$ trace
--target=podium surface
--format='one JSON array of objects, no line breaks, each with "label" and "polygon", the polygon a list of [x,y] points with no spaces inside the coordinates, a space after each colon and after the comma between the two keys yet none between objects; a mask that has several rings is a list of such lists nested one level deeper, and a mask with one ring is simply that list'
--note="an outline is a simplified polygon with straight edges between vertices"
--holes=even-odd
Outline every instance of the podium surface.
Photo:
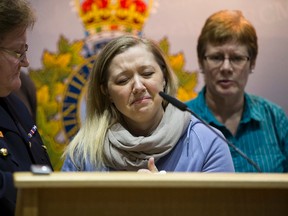
[{"label": "podium surface", "polygon": [[67,215],[71,216],[102,215],[153,215],[196,215],[243,215],[247,216],[254,215],[288,215],[288,174],[278,174],[202,173],[179,173],[153,174],[129,172],[113,172],[109,173],[97,172],[55,172],[49,175],[34,175],[30,173],[20,172],[14,174],[14,181],[18,191],[16,216],[44,216],[48,215],[61,216]]}]

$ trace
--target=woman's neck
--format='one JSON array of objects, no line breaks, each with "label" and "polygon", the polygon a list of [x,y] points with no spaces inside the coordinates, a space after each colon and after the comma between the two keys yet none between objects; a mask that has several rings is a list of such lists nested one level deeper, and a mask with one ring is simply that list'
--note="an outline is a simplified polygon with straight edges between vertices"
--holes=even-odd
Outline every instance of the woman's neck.
[{"label": "woman's neck", "polygon": [[207,92],[205,96],[207,105],[211,110],[218,121],[225,125],[230,131],[231,133],[235,135],[237,131],[237,129],[241,119],[244,107],[244,95],[239,96],[235,97],[236,96],[230,97],[218,97],[214,95]]},{"label": "woman's neck", "polygon": [[158,126],[161,121],[164,114],[164,110],[160,110],[156,115],[145,121],[136,121],[129,119],[124,119],[123,126],[134,136],[147,136],[151,135]]}]

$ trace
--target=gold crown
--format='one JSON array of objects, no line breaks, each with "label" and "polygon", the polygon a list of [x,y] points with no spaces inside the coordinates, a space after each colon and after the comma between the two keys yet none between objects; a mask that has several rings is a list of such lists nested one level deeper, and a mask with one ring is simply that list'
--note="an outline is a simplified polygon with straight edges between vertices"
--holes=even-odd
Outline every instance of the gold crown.
[{"label": "gold crown", "polygon": [[89,0],[75,0],[76,9],[83,23],[86,30],[86,36],[90,36],[105,32],[122,32],[129,33],[137,35],[141,34],[142,29],[144,24],[150,13],[153,4],[153,0]]}]

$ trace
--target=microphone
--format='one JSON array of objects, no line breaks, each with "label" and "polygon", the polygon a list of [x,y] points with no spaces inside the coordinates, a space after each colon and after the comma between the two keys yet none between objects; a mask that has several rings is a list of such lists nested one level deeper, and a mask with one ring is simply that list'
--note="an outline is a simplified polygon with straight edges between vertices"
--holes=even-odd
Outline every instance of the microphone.
[{"label": "microphone", "polygon": [[185,103],[183,103],[175,98],[161,91],[160,90],[159,94],[163,99],[170,103],[174,106],[182,111],[187,111],[196,117],[201,122],[207,127],[222,140],[226,143],[232,148],[240,155],[249,163],[260,173],[262,172],[259,166],[243,152],[233,144],[218,134],[216,130],[207,123],[191,110],[189,109]]}]

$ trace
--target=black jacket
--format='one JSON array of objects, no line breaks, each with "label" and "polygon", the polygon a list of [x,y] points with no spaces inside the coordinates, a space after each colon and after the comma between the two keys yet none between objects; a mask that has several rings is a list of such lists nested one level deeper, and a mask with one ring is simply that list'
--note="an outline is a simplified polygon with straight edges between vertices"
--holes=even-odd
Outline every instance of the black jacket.
[{"label": "black jacket", "polygon": [[[13,172],[20,171],[30,171],[31,164],[42,164],[49,165],[53,169],[45,147],[37,130],[34,134],[31,130],[35,124],[32,119],[30,114],[24,104],[15,96],[11,94],[8,97],[0,98],[0,207],[1,215],[10,216],[14,215],[16,200],[16,190],[13,184]],[[33,134],[31,138],[27,134]]]}]

